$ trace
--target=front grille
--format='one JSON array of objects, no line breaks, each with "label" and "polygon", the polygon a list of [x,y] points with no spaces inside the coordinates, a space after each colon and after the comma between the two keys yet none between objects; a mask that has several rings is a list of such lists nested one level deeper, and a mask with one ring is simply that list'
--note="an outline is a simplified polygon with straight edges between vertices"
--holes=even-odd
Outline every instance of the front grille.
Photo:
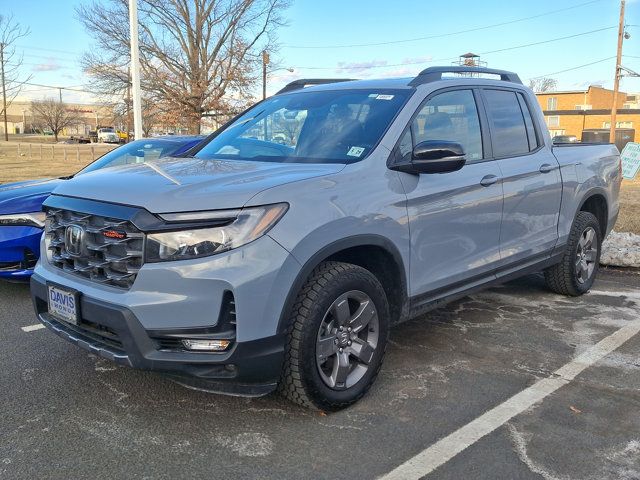
[{"label": "front grille", "polygon": [[18,261],[16,262],[0,262],[0,272],[8,272],[12,271],[21,270],[22,268],[22,263]]},{"label": "front grille", "polygon": [[26,269],[33,269],[35,266],[38,260],[35,254],[29,249],[25,249],[25,251],[24,264]]},{"label": "front grille", "polygon": [[0,272],[9,272],[18,270],[33,269],[37,263],[37,259],[34,253],[29,249],[24,249],[24,256],[22,261],[4,262],[0,262]]},{"label": "front grille", "polygon": [[125,353],[121,338],[115,330],[105,325],[90,321],[85,318],[80,318],[77,326],[48,313],[48,306],[47,301],[37,295],[35,298],[36,309],[40,316],[57,329],[65,332],[82,341],[105,348],[114,353],[119,354]]},{"label": "front grille", "polygon": [[[142,264],[144,236],[131,222],[112,218],[60,209],[48,209],[45,230],[48,250],[50,251],[49,260],[52,265],[95,282],[126,289],[131,287]],[[66,228],[73,225],[81,227],[85,235],[78,250],[72,255],[65,241]],[[108,232],[109,236],[104,235]]]},{"label": "front grille", "polygon": [[82,320],[78,325],[73,325],[63,321],[61,321],[54,317],[50,318],[55,318],[55,322],[63,326],[68,331],[72,331],[81,338],[94,343],[105,346],[117,351],[124,351],[122,343],[117,333],[109,327],[91,322]]}]

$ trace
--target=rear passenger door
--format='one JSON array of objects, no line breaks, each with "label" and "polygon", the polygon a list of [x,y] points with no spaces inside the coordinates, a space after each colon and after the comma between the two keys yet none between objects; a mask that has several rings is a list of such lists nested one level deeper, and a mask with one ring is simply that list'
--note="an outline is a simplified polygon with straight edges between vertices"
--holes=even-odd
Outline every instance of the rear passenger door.
[{"label": "rear passenger door", "polygon": [[504,195],[504,206],[500,236],[501,267],[524,266],[549,256],[558,239],[557,227],[561,201],[562,187],[559,165],[549,148],[545,147],[539,126],[534,121],[527,98],[522,92],[516,90],[484,88],[482,93],[491,131],[492,150],[501,170]]},{"label": "rear passenger door", "polygon": [[483,137],[488,137],[486,126],[480,120],[477,98],[478,92],[471,88],[438,90],[429,96],[415,114],[413,120],[404,133],[396,149],[397,158],[406,159],[416,144],[429,140],[442,140],[458,142],[464,147],[467,161],[461,170],[449,173],[416,175],[399,173],[406,193],[411,247],[410,284],[413,301],[417,304],[484,280],[495,278],[493,270],[500,260],[499,239],[503,197],[499,166],[490,159],[490,145],[483,144]]}]

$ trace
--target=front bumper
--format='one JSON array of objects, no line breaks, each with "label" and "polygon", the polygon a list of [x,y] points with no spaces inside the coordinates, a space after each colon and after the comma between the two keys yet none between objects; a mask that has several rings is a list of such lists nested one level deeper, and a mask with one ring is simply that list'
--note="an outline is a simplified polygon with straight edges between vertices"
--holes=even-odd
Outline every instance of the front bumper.
[{"label": "front bumper", "polygon": [[39,246],[43,231],[39,228],[27,226],[2,226],[0,229],[0,279],[21,281],[28,280],[32,273],[39,254]]},{"label": "front bumper", "polygon": [[47,288],[45,279],[36,274],[31,277],[31,295],[38,318],[48,329],[65,339],[92,353],[120,364],[140,369],[157,371],[167,374],[188,387],[235,395],[258,396],[267,394],[274,390],[278,381],[284,356],[284,336],[280,334],[256,340],[234,343],[227,352],[210,353],[162,350],[153,332],[145,329],[132,312],[127,308],[82,295],[80,299],[80,321],[78,326],[69,324],[50,315],[47,310]]}]

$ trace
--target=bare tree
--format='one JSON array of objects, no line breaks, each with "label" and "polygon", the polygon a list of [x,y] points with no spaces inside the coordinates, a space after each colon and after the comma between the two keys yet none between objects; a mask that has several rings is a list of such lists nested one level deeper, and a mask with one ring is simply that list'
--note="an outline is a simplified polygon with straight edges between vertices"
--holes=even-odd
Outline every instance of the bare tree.
[{"label": "bare tree", "polygon": [[69,108],[65,103],[49,98],[41,100],[35,100],[31,102],[31,108],[34,118],[34,122],[44,128],[50,129],[53,133],[55,141],[58,142],[58,136],[63,129],[76,125],[80,120],[78,113],[73,109]]},{"label": "bare tree", "polygon": [[[0,112],[6,120],[6,112],[4,108],[8,108],[16,97],[20,92],[24,84],[32,78],[32,75],[21,75],[20,68],[22,65],[23,59],[22,55],[17,55],[15,49],[14,42],[19,39],[28,35],[30,32],[28,28],[22,28],[14,19],[12,15],[9,16],[0,14],[0,48],[2,51],[2,61],[3,83],[2,87],[4,90],[2,93],[6,99],[6,104],[0,102]],[[5,139],[8,139],[7,133],[5,130]],[[6,131],[6,121],[4,125]]]},{"label": "bare tree", "polygon": [[[184,114],[191,132],[199,134],[201,118],[213,112],[223,112],[230,109],[230,98],[237,104],[239,98],[247,102],[251,99],[251,89],[256,83],[261,62],[261,51],[274,48],[275,31],[282,23],[281,13],[290,0],[139,0],[140,52],[142,87],[147,97],[176,109]],[[124,93],[128,81],[129,37],[127,0],[108,0],[78,7],[76,11],[80,20],[95,40],[96,46],[82,58],[85,69],[95,80],[94,86],[108,93]]]},{"label": "bare tree", "polygon": [[[142,100],[142,118],[143,133],[146,138],[158,127],[165,129],[169,126],[174,127],[182,121],[179,112],[172,108],[156,101],[143,97]],[[113,121],[115,125],[119,125],[123,130],[131,130],[132,126],[131,123],[132,119],[131,106],[125,97],[125,101],[109,104],[113,114]]]},{"label": "bare tree", "polygon": [[529,88],[535,92],[543,92],[554,91],[557,86],[557,80],[551,78],[543,77],[539,77],[537,78],[533,78],[529,80]]},{"label": "bare tree", "polygon": [[286,117],[277,122],[275,128],[279,128],[283,133],[285,135],[289,145],[293,145],[297,142],[297,138],[299,134],[303,124],[303,120],[295,118],[286,118]]}]

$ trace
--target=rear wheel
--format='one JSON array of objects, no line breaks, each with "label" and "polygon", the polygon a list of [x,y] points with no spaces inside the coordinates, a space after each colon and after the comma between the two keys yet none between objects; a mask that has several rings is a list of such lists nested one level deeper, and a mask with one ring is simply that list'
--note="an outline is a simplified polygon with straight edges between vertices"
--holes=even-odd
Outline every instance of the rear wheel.
[{"label": "rear wheel", "polygon": [[601,249],[602,236],[597,218],[592,213],[580,211],[574,220],[567,245],[561,262],[545,270],[545,280],[550,289],[557,293],[572,296],[578,296],[587,292],[592,286],[598,271]]},{"label": "rear wheel", "polygon": [[337,410],[352,404],[361,398],[371,387],[381,367],[389,332],[389,308],[385,292],[377,278],[367,270],[355,265],[338,262],[325,262],[316,268],[300,292],[293,309],[286,350],[286,358],[280,385],[280,392],[291,400],[302,405],[323,410]]}]

